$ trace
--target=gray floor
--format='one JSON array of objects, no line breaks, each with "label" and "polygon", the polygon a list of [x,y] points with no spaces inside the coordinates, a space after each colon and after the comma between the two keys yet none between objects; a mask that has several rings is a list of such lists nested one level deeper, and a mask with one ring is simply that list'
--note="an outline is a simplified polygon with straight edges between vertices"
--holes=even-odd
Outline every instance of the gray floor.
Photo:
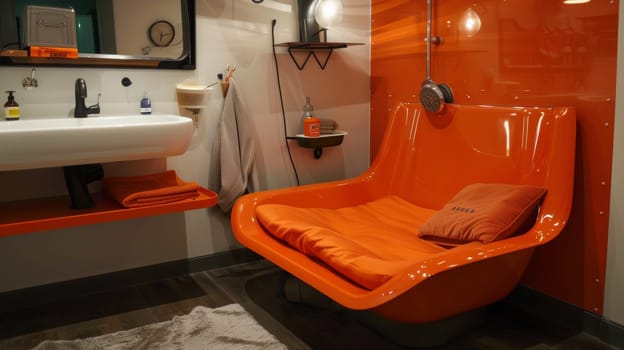
[{"label": "gray floor", "polygon": [[[47,306],[12,313],[0,314],[0,350],[29,349],[46,339],[72,339],[94,336],[132,328],[147,324],[171,319],[175,315],[187,314],[195,306],[217,307],[238,302],[265,328],[291,349],[403,349],[359,322],[350,313],[343,310],[330,310],[290,303],[283,296],[281,286],[287,274],[265,261],[260,261],[232,266],[165,280],[139,286],[97,294]],[[500,304],[488,308],[486,320],[480,327],[451,341],[440,349],[520,350],[567,349],[616,349],[585,333],[577,333],[547,325],[506,305]]]}]

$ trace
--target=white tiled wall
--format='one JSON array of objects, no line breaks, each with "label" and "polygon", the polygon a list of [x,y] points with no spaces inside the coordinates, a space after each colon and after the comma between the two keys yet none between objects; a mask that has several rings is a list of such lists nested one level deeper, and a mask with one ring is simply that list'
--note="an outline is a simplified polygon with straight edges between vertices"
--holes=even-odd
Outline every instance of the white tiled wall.
[{"label": "white tiled wall", "polygon": [[[31,67],[0,67],[0,89],[17,91],[17,100],[21,105],[23,118],[54,116],[69,116],[74,103],[74,80],[80,76],[87,81],[89,96],[86,103],[94,103],[98,92],[102,93],[102,114],[137,113],[142,93],[149,92],[154,112],[178,113],[174,85],[189,78],[206,84],[216,81],[216,75],[228,65],[238,64],[235,76],[248,105],[253,112],[261,185],[267,189],[295,185],[283,137],[283,125],[271,44],[271,20],[277,19],[276,42],[296,40],[296,0],[266,0],[258,6],[249,0],[197,0],[197,36],[198,63],[196,71],[180,71],[131,69],[57,68],[36,67],[39,88],[25,92],[21,87],[22,78],[30,75]],[[191,257],[202,256],[238,247],[230,232],[228,218],[215,208],[153,217],[0,238],[0,292]],[[302,184],[354,176],[367,169],[369,156],[370,1],[343,0],[345,15],[341,25],[329,33],[329,40],[366,43],[364,45],[336,51],[324,72],[312,62],[301,72],[297,69],[284,49],[278,49],[278,61],[282,80],[288,135],[298,134],[305,96],[310,96],[319,116],[335,119],[340,128],[349,132],[342,146],[325,149],[322,159],[314,159],[311,150],[291,145],[294,159]],[[106,175],[129,175],[160,171],[168,167],[177,170],[181,177],[208,186],[215,173],[211,165],[211,154],[222,98],[216,89],[203,113],[189,149],[184,155],[167,159],[105,164]],[[47,196],[65,192],[60,168],[0,172],[0,200]],[[126,89],[121,84],[122,77],[129,77],[134,83]]]}]

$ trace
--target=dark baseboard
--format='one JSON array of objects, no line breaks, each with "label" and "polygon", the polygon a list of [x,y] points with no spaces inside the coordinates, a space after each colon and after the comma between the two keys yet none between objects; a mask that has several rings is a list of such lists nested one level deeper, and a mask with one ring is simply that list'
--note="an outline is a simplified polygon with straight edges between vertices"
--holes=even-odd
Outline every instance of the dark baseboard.
[{"label": "dark baseboard", "polygon": [[585,332],[600,339],[604,342],[624,350],[624,327],[607,319],[600,315],[585,310],[576,306],[523,286],[519,286],[504,301],[554,326],[569,330],[575,332]]},{"label": "dark baseboard", "polygon": [[0,309],[4,313],[51,304],[87,295],[109,291],[152,282],[164,279],[217,268],[229,266],[261,259],[261,257],[248,249],[243,248],[195,258],[174,261],[127,270],[109,273],[39,286],[0,293]]}]

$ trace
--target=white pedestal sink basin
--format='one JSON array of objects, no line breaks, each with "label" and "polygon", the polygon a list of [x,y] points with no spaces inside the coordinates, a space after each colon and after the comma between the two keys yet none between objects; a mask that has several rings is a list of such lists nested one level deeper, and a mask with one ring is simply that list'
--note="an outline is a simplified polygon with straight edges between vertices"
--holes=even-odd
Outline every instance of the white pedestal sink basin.
[{"label": "white pedestal sink basin", "polygon": [[23,119],[15,121],[0,121],[0,171],[16,170],[130,160],[160,158],[182,154],[188,148],[193,131],[193,124],[191,119],[181,116],[153,114],[155,115],[92,116],[85,118],[73,118],[69,117],[37,119]]}]

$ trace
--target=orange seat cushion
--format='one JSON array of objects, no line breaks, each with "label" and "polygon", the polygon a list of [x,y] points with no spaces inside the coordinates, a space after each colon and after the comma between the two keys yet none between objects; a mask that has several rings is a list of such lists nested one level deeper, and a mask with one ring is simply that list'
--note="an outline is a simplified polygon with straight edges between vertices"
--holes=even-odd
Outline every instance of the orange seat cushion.
[{"label": "orange seat cushion", "polygon": [[302,208],[285,205],[273,204],[259,205],[256,209],[257,218],[267,231],[304,254],[318,259],[352,281],[368,289],[376,288],[416,261],[445,250],[439,246],[421,239],[417,235],[419,226],[433,216],[436,211],[417,206],[397,196],[387,196],[362,205],[337,209],[317,208]]},{"label": "orange seat cushion", "polygon": [[419,236],[450,244],[455,243],[463,243],[471,241],[479,241],[486,243],[506,238],[514,234],[533,214],[546,192],[545,188],[536,186],[504,184],[491,184],[477,183],[466,186],[459,192],[438,212],[428,221],[420,227]]}]

